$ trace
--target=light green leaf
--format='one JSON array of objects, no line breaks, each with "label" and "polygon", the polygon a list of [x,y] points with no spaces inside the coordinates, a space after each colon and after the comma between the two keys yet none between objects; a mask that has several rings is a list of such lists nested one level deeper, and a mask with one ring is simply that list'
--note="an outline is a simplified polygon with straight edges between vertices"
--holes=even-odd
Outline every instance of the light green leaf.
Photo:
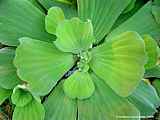
[{"label": "light green leaf", "polygon": [[74,60],[72,54],[64,53],[58,50],[53,44],[36,40],[29,38],[21,38],[20,41],[20,46],[17,48],[16,53],[15,61],[14,62],[18,70],[18,74],[20,78],[28,83],[29,87],[29,88],[32,92],[34,94],[42,96],[45,95],[50,92],[52,88],[56,85],[58,80],[73,66],[74,62]]},{"label": "light green leaf", "polygon": [[158,65],[150,69],[147,69],[145,72],[145,73],[144,77],[147,78],[152,78],[153,77],[160,78],[160,65]]},{"label": "light green leaf", "polygon": [[101,46],[94,48],[92,52],[92,59],[90,65],[93,71],[102,79],[117,93],[122,96],[127,96],[133,92],[133,91],[139,83],[143,76],[144,72],[144,65],[146,62],[145,48],[143,40],[136,32],[126,32],[122,34],[117,36],[112,39],[106,41],[106,43]]},{"label": "light green leaf", "polygon": [[70,76],[70,77],[65,80],[63,87],[65,94],[71,98],[85,99],[91,97],[95,89],[94,84],[88,72],[84,72],[77,71]]},{"label": "light green leaf", "polygon": [[144,39],[146,52],[147,52],[148,60],[145,66],[146,69],[149,69],[155,66],[156,66],[158,59],[158,46],[156,42],[152,37],[148,35],[144,35],[143,38]]},{"label": "light green leaf", "polygon": [[29,1],[27,0],[1,0],[0,5],[1,12],[0,13],[0,42],[7,45],[14,46],[18,45],[19,43],[18,39],[21,37],[31,37],[36,39],[48,41],[52,41],[56,39],[51,35],[49,34],[45,31],[45,24],[44,26],[45,19],[45,15]]},{"label": "light green leaf", "polygon": [[62,22],[65,18],[64,14],[61,8],[57,7],[53,7],[48,10],[48,14],[45,19],[45,23],[47,32],[55,35],[56,33],[56,31],[58,24]]},{"label": "light green leaf", "polygon": [[66,4],[59,2],[55,0],[38,0],[43,7],[48,10],[48,9],[52,7],[57,6],[61,8],[63,9],[61,10],[63,10],[66,17],[67,18],[71,18],[77,16],[77,9],[75,5],[74,4],[70,5],[72,4]]},{"label": "light green leaf", "polygon": [[153,86],[154,86],[160,98],[160,79],[155,79],[153,82]]},{"label": "light green leaf", "polygon": [[12,103],[19,107],[22,107],[26,105],[31,102],[33,98],[32,97],[31,93],[28,91],[26,90],[28,89],[24,89],[22,85],[21,87],[20,85],[16,87],[15,87],[12,94],[11,99],[12,99]]},{"label": "light green leaf", "polygon": [[[104,83],[102,79],[98,78],[95,74],[92,74],[92,78],[95,84],[96,89],[93,96],[86,100],[81,101],[80,99],[78,102],[78,120],[120,120],[124,118],[122,117],[126,117],[125,120],[131,120],[132,117],[132,120],[140,120],[139,115],[140,117],[140,114],[136,107],[133,105],[126,99],[117,95],[109,86]],[[137,118],[133,118],[134,115]]]},{"label": "light green leaf", "polygon": [[110,31],[110,30],[115,22],[119,16],[128,5],[130,2],[130,0],[78,0],[78,7],[79,17],[84,20],[89,19],[91,20],[93,24],[94,32],[96,39],[96,43],[100,42]]},{"label": "light green leaf", "polygon": [[157,112],[156,108],[158,108],[160,104],[160,99],[157,94],[154,88],[149,84],[147,82],[141,81],[141,82],[134,92],[133,91],[132,95],[128,97],[129,101],[131,101],[131,103],[132,103],[140,110],[141,116],[151,116],[156,112]]},{"label": "light green leaf", "polygon": [[61,50],[65,52],[71,52],[76,54],[84,51],[89,49],[91,47],[94,40],[93,33],[93,28],[91,22],[91,21],[84,22],[77,18],[73,18],[70,20],[66,20],[62,22],[58,25],[56,33],[57,37],[57,40],[54,42],[57,47]]},{"label": "light green leaf", "polygon": [[62,82],[57,86],[56,87],[45,101],[44,103],[45,111],[46,111],[45,120],[76,120],[77,114],[77,107],[76,100],[68,98],[64,93],[63,90],[63,84]]},{"label": "light green leaf", "polygon": [[8,97],[12,94],[12,90],[5,89],[0,87],[0,105],[8,98],[10,98]]},{"label": "light green leaf", "polygon": [[44,120],[45,115],[45,111],[43,105],[37,101],[33,99],[31,102],[23,107],[20,107],[16,106],[13,113],[13,118],[11,119],[16,120]]},{"label": "light green leaf", "polygon": [[[108,38],[113,37],[122,33],[126,31],[135,31],[139,33],[141,35],[148,34],[152,36],[155,40],[158,40],[160,37],[160,25],[158,25],[152,13],[152,8],[153,6],[151,1],[150,1],[143,6],[145,7],[143,7],[130,18],[114,30],[109,34]],[[147,19],[147,23],[146,21]]]},{"label": "light green leaf", "polygon": [[13,59],[15,55],[15,50],[14,50],[10,48],[4,48],[0,49],[0,85],[2,88],[9,89],[13,89],[19,82],[20,84],[20,79],[18,77],[16,73],[16,69],[13,64]]}]

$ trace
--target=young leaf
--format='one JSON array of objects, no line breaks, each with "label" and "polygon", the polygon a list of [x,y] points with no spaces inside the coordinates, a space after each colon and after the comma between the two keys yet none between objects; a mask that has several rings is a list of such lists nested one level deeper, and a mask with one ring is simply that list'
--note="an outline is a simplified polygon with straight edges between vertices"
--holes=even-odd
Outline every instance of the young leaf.
[{"label": "young leaf", "polygon": [[105,36],[106,35],[110,32],[110,30],[115,22],[119,16],[128,5],[129,4],[131,0],[78,0],[78,9],[79,17],[84,20],[89,19],[91,20],[93,24],[94,32],[96,39],[96,43],[100,42]]},{"label": "young leaf", "polygon": [[30,92],[20,87],[24,87],[22,86],[18,86],[14,88],[11,98],[12,99],[12,103],[19,107],[22,107],[26,105],[32,101],[32,96]]},{"label": "young leaf", "polygon": [[151,36],[147,35],[143,36],[143,37],[145,44],[145,46],[148,58],[148,60],[145,66],[146,69],[149,69],[155,67],[157,63],[158,59],[158,46],[156,42]]},{"label": "young leaf", "polygon": [[5,89],[1,87],[0,88],[0,105],[8,98],[10,98],[8,97],[12,94],[12,90]]},{"label": "young leaf", "polygon": [[91,47],[94,40],[93,33],[93,28],[90,20],[89,20],[86,22],[84,22],[77,18],[73,18],[70,20],[66,20],[60,24],[58,25],[56,33],[57,37],[57,40],[54,42],[57,47],[61,50],[65,52],[71,52],[77,54],[83,51],[87,50]]},{"label": "young leaf", "polygon": [[149,84],[147,82],[141,81],[139,85],[136,89],[131,95],[131,96],[128,97],[129,101],[131,101],[131,103],[132,103],[140,110],[141,116],[151,116],[156,112],[157,112],[156,108],[159,107],[160,103],[160,99],[157,94],[154,88]]},{"label": "young leaf", "polygon": [[16,73],[16,69],[13,64],[13,59],[15,55],[15,50],[14,50],[10,48],[2,48],[4,49],[0,49],[0,85],[2,88],[9,89],[13,89],[19,82],[20,84],[20,79],[18,77]]},{"label": "young leaf", "polygon": [[29,1],[27,0],[1,0],[0,5],[1,12],[0,13],[0,42],[7,45],[14,46],[18,45],[19,43],[18,39],[21,37],[30,37],[41,40],[48,41],[52,41],[55,39],[52,35],[48,34],[45,30],[44,21],[45,23],[45,15]]},{"label": "young leaf", "polygon": [[84,72],[77,71],[67,79],[65,81],[63,87],[65,94],[71,98],[85,99],[90,97],[93,93],[95,89],[94,84],[88,72]]},{"label": "young leaf", "polygon": [[63,83],[61,82],[52,92],[49,96],[44,103],[44,106],[46,111],[45,120],[76,120],[77,114],[77,105],[76,100],[68,98],[64,93],[63,90]]},{"label": "young leaf", "polygon": [[39,95],[43,95],[41,96],[48,94],[50,90],[54,87],[59,79],[73,66],[74,62],[74,60],[72,54],[66,53],[64,53],[58,50],[53,44],[36,40],[29,38],[21,38],[20,41],[20,46],[17,48],[16,53],[15,61],[14,62],[18,70],[18,74],[20,78],[28,83],[30,89],[33,93],[34,94]]},{"label": "young leaf", "polygon": [[48,14],[45,19],[45,23],[47,32],[55,35],[56,34],[56,30],[59,23],[63,21],[65,18],[64,14],[61,8],[57,7],[53,7],[48,10]]},{"label": "young leaf", "polygon": [[13,117],[12,119],[15,120],[44,120],[45,115],[45,111],[43,105],[39,102],[34,99],[31,101],[31,102],[23,107],[20,107],[16,106],[14,110]]},{"label": "young leaf", "polygon": [[[158,25],[152,13],[152,8],[153,6],[151,1],[150,1],[145,5],[137,12],[130,18],[123,23],[118,27],[111,32],[106,39],[107,40],[108,38],[113,37],[122,33],[126,31],[135,31],[137,32],[141,35],[148,34],[152,36],[155,40],[159,40],[160,36],[160,25]],[[156,12],[158,12],[157,9]],[[147,19],[147,23],[146,21]]]},{"label": "young leaf", "polygon": [[102,79],[117,93],[122,96],[127,96],[132,93],[143,77],[144,71],[144,64],[146,63],[146,59],[145,48],[143,40],[136,32],[126,32],[118,36],[106,41],[106,43],[101,46],[97,47],[92,50],[92,59],[90,65],[93,71]]},{"label": "young leaf", "polygon": [[140,114],[137,108],[133,105],[125,98],[118,96],[109,86],[105,84],[103,80],[99,78],[94,74],[91,75],[91,76],[95,84],[96,89],[93,95],[93,96],[88,99],[81,101],[80,99],[78,102],[78,120],[117,120],[126,117],[125,120],[132,120],[130,119],[134,116],[138,117],[133,120],[139,120],[139,116]]}]

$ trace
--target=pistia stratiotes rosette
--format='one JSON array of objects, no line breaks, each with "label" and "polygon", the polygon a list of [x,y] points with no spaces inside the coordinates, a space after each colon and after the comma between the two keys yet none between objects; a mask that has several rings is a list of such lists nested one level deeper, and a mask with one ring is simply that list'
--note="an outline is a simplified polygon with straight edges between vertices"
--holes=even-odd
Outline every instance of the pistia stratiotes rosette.
[{"label": "pistia stratiotes rosette", "polygon": [[[0,26],[0,42],[10,46],[17,46],[16,50],[10,47],[1,49],[0,54],[0,83],[0,104],[6,99],[11,97],[12,102],[15,106],[13,114],[13,120],[99,120],[111,120],[120,119],[126,116],[128,120],[132,117],[135,120],[139,120],[141,116],[152,116],[156,111],[156,107],[160,105],[160,100],[155,90],[146,80],[142,80],[145,70],[149,70],[155,67],[157,56],[155,47],[157,47],[155,40],[160,37],[159,16],[158,10],[159,8],[158,4],[154,5],[151,1],[143,5],[141,9],[137,8],[135,0],[84,0],[78,0],[77,3],[73,0],[39,0],[39,3],[33,0],[2,0],[0,3]],[[48,9],[48,13],[45,17],[44,8]],[[125,21],[123,16],[127,16],[129,19]],[[133,11],[132,16],[126,13]],[[148,21],[145,25],[141,26],[147,19]],[[44,6],[43,10],[39,4]],[[76,4],[79,6],[77,11]],[[145,16],[143,20],[141,16]]]}]

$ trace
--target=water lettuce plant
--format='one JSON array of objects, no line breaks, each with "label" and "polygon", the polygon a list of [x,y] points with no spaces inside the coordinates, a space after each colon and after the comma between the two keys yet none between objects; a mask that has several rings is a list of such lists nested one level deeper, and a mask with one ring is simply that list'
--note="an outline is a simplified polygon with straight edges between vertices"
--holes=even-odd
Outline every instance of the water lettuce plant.
[{"label": "water lettuce plant", "polygon": [[12,119],[17,120],[104,120],[129,119],[140,120],[140,118],[152,116],[157,110],[156,109],[160,104],[160,99],[155,89],[147,79],[156,74],[153,72],[157,66],[158,56],[158,42],[160,38],[160,6],[159,1],[149,1],[145,3],[140,0],[50,0],[1,0],[0,5],[0,42],[5,46],[0,51],[0,105],[7,99],[8,99],[14,110]]}]

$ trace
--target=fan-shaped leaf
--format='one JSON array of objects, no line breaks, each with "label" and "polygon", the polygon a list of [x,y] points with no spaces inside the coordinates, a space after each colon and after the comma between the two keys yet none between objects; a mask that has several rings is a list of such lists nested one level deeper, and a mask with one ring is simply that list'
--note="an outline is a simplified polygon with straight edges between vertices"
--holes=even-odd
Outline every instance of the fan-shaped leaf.
[{"label": "fan-shaped leaf", "polygon": [[92,52],[92,58],[91,63],[90,65],[94,72],[102,79],[117,93],[122,96],[128,96],[136,87],[139,83],[143,76],[144,72],[144,64],[146,63],[145,48],[143,40],[137,33],[133,32],[126,32],[110,40],[107,40],[106,43],[101,46],[94,48]]},{"label": "fan-shaped leaf", "polygon": [[84,72],[77,71],[70,76],[70,77],[65,80],[64,85],[64,91],[66,95],[72,98],[85,99],[91,96],[93,93],[95,89],[94,84],[88,72]]},{"label": "fan-shaped leaf", "polygon": [[41,40],[50,41],[54,40],[55,38],[51,35],[48,34],[45,30],[44,21],[45,23],[45,15],[37,8],[31,3],[27,0],[1,0],[0,5],[1,12],[0,13],[0,42],[2,42],[4,44],[14,46],[18,45],[19,43],[18,39],[21,37],[30,37]]},{"label": "fan-shaped leaf", "polygon": [[93,33],[93,28],[91,22],[91,21],[84,22],[77,18],[73,18],[70,20],[66,20],[60,24],[58,25],[56,33],[57,37],[57,40],[54,42],[57,47],[61,50],[65,52],[71,52],[76,54],[89,49],[91,47],[94,40]]},{"label": "fan-shaped leaf", "polygon": [[11,98],[13,103],[14,104],[19,107],[22,107],[26,105],[30,102],[32,101],[32,96],[30,92],[26,90],[21,88],[21,86],[16,86],[18,87],[14,88]]},{"label": "fan-shaped leaf", "polygon": [[56,34],[56,30],[59,23],[63,21],[65,19],[64,14],[61,8],[57,7],[53,7],[48,10],[48,14],[45,19],[45,23],[47,32],[55,35]]},{"label": "fan-shaped leaf", "polygon": [[157,94],[154,88],[149,84],[147,82],[141,81],[141,82],[134,92],[131,94],[132,95],[128,97],[129,101],[131,101],[131,103],[132,103],[140,110],[141,116],[151,116],[156,112],[157,112],[156,108],[159,107],[160,103],[160,99]]},{"label": "fan-shaped leaf", "polygon": [[29,85],[30,90],[35,94],[40,95],[46,95],[56,84],[59,79],[73,66],[74,62],[72,54],[64,53],[58,50],[57,49],[54,45],[54,44],[49,43],[40,41],[38,40],[34,40],[30,38],[21,38],[20,41],[21,44],[20,45],[17,49],[16,51],[15,64],[18,69],[18,73],[21,79],[27,82]]},{"label": "fan-shaped leaf", "polygon": [[[98,78],[96,75],[92,74],[92,78],[95,84],[96,89],[93,96],[88,99],[81,101],[80,99],[78,102],[78,120],[116,120],[120,119],[131,120],[131,118],[134,120],[139,120],[139,111],[126,99],[117,95],[109,86],[104,83],[102,79]],[[136,118],[133,118],[134,117]]]},{"label": "fan-shaped leaf", "polygon": [[15,50],[8,48],[2,48],[4,49],[0,49],[0,85],[2,88],[9,89],[13,89],[19,82],[20,84],[20,79],[18,77],[16,73],[16,69],[13,64],[13,59],[15,55]]},{"label": "fan-shaped leaf", "polygon": [[128,5],[130,2],[130,0],[96,0],[78,0],[78,5],[79,17],[82,19],[90,19],[92,21],[94,29],[94,33],[96,38],[96,42],[98,42],[102,40],[109,32],[116,20],[123,11]]},{"label": "fan-shaped leaf", "polygon": [[64,94],[62,85],[64,84],[60,83],[52,92],[44,103],[45,111],[46,111],[45,120],[76,120],[77,114],[77,107],[76,100],[68,98],[65,94]]},{"label": "fan-shaped leaf", "polygon": [[44,120],[45,115],[45,111],[43,105],[37,101],[33,99],[31,102],[23,107],[20,107],[16,106],[14,110],[13,117],[12,119],[15,120]]}]

